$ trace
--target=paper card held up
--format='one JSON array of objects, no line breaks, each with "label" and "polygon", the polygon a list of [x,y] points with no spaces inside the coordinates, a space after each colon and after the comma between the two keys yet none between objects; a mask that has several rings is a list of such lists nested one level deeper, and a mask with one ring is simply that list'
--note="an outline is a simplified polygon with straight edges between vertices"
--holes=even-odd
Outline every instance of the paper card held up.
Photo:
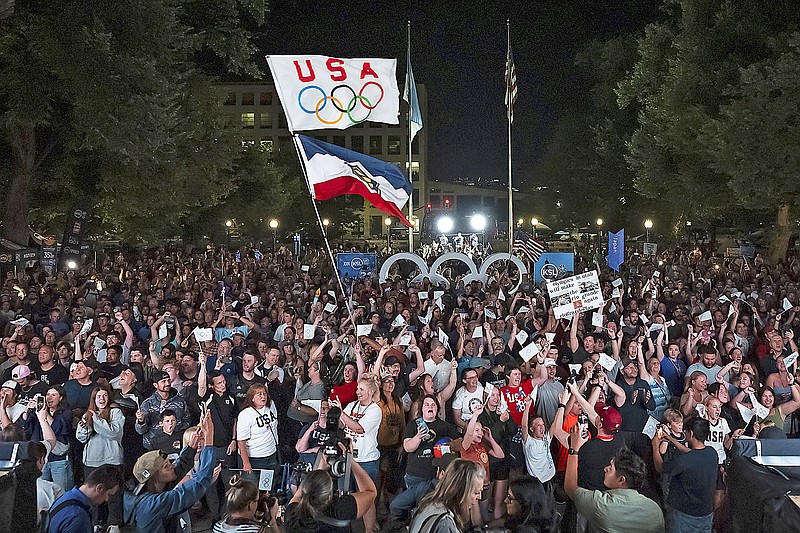
[{"label": "paper card held up", "polygon": [[213,340],[213,328],[195,328],[194,333],[195,337],[198,342],[205,342]]},{"label": "paper card held up", "polygon": [[621,278],[617,278],[612,281],[612,286],[615,287],[619,288],[620,287],[623,285],[623,281]]},{"label": "paper card held up", "polygon": [[483,328],[478,326],[474,329],[472,334],[472,338],[483,338]]},{"label": "paper card held up", "polygon": [[606,371],[610,371],[614,368],[617,363],[617,361],[601,351],[599,361],[601,365]]},{"label": "paper card held up", "polygon": [[712,315],[710,311],[705,311],[699,316],[699,320],[702,322],[707,321],[711,321],[712,319]]},{"label": "paper card held up", "polygon": [[357,336],[367,336],[371,333],[372,329],[372,324],[367,324],[363,325],[358,325],[357,328]]},{"label": "paper card held up", "polygon": [[333,303],[330,302],[326,304],[324,308],[324,312],[331,313],[336,310],[336,305]]},{"label": "paper card held up", "polygon": [[306,340],[314,339],[316,327],[312,324],[304,324],[303,338]]},{"label": "paper card held up", "polygon": [[592,316],[592,326],[597,327],[602,327],[603,325],[603,317],[602,313],[598,312],[594,312]]},{"label": "paper card held up", "polygon": [[523,345],[529,337],[528,333],[524,330],[520,330],[515,337],[516,341],[521,345]]},{"label": "paper card held up", "polygon": [[540,350],[539,344],[534,342],[529,344],[522,349],[519,353],[522,358],[525,362],[529,362],[532,358],[539,354]]}]

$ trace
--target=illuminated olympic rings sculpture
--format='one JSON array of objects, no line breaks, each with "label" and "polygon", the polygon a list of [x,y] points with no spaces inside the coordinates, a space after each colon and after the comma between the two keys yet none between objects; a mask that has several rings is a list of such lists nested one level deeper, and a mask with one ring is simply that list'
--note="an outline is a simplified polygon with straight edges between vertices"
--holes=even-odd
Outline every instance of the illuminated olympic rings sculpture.
[{"label": "illuminated olympic rings sculpture", "polygon": [[[360,123],[368,120],[371,113],[381,102],[385,94],[382,86],[374,81],[367,81],[357,93],[353,88],[346,84],[340,84],[332,89],[330,95],[326,94],[324,89],[317,85],[310,85],[303,88],[298,94],[298,105],[305,113],[315,115],[320,122],[327,125],[335,125],[346,115],[352,123]],[[303,104],[303,95],[310,90],[319,91],[320,97],[311,108]],[[365,90],[372,85],[378,88],[380,96],[372,103],[364,94]],[[321,113],[327,106],[329,102],[340,113],[335,119],[331,117],[323,118]],[[366,110],[366,115],[362,118],[354,117],[353,113],[358,108]],[[342,101],[348,101],[347,105],[343,105]]]},{"label": "illuminated olympic rings sculpture", "polygon": [[504,253],[496,253],[484,259],[479,268],[470,257],[462,253],[453,252],[442,255],[436,259],[429,269],[426,262],[419,255],[402,252],[388,257],[384,262],[379,272],[379,279],[380,283],[386,282],[391,266],[402,260],[412,261],[417,267],[420,272],[410,282],[422,282],[427,277],[432,283],[450,286],[450,281],[438,273],[443,264],[448,261],[458,261],[464,263],[469,268],[469,273],[463,279],[465,285],[475,280],[486,284],[489,280],[488,269],[494,263],[500,261],[511,261],[518,269],[520,273],[517,285],[511,292],[516,292],[522,282],[522,276],[528,273],[527,267],[518,257]]}]

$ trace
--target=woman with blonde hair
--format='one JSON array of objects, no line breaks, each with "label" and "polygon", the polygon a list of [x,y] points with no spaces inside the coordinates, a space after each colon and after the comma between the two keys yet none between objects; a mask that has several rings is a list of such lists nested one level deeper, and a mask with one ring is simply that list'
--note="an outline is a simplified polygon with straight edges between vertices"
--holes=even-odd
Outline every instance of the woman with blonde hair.
[{"label": "woman with blonde hair", "polygon": [[457,459],[448,467],[443,476],[436,484],[434,490],[422,499],[416,514],[411,523],[410,533],[459,533],[467,528],[471,511],[480,498],[484,483],[485,472],[482,466],[472,461],[461,459]]},{"label": "woman with blonde hair", "polygon": [[[352,402],[343,409],[340,420],[347,436],[351,439],[354,452],[353,461],[359,464],[367,473],[375,484],[378,479],[381,454],[378,448],[378,434],[383,416],[382,410],[378,403],[379,397],[379,385],[375,374],[368,373],[359,378],[356,390],[356,401]],[[373,502],[364,517],[365,532],[369,533],[377,528],[377,517],[376,508]],[[332,401],[331,406],[341,407],[338,401]]]}]

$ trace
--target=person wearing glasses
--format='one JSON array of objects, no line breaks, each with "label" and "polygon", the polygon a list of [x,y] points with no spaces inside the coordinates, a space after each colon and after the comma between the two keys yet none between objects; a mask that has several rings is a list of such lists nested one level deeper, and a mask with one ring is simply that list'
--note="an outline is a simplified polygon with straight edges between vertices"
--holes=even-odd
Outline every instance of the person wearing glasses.
[{"label": "person wearing glasses", "polygon": [[555,533],[558,529],[558,519],[553,495],[538,479],[528,476],[523,476],[512,479],[505,501],[507,513],[504,519],[503,527],[511,533]]}]

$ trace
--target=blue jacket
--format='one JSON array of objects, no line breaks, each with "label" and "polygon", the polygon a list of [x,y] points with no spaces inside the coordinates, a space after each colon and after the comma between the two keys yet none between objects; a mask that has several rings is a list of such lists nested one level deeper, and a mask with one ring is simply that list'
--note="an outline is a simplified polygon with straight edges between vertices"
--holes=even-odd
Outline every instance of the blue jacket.
[{"label": "blue jacket", "polygon": [[159,493],[140,492],[138,496],[126,490],[123,499],[125,523],[135,526],[138,533],[172,533],[178,530],[177,525],[178,516],[199,501],[206,492],[211,483],[215,464],[213,446],[205,446],[201,452],[199,468],[190,480],[170,490]]},{"label": "blue jacket", "polygon": [[50,518],[50,524],[48,529],[48,533],[92,533],[93,529],[91,513],[91,503],[85,494],[80,491],[78,487],[75,487],[56,500],[51,508],[51,510],[67,500],[77,500],[77,504],[66,506]]}]

